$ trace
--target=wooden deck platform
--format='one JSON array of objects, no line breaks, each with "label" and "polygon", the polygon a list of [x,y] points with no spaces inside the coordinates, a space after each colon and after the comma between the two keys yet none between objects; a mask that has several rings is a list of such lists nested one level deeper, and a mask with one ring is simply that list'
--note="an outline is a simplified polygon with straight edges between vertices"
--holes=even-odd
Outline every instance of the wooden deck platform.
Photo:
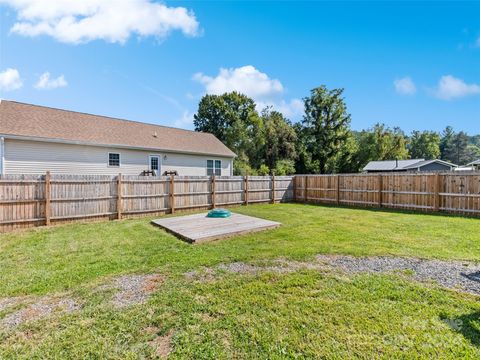
[{"label": "wooden deck platform", "polygon": [[275,228],[281,225],[280,223],[249,216],[233,213],[231,217],[227,218],[210,218],[206,217],[207,213],[193,215],[173,217],[154,220],[151,222],[182,239],[192,243],[197,243],[225,238],[237,235],[265,230]]}]

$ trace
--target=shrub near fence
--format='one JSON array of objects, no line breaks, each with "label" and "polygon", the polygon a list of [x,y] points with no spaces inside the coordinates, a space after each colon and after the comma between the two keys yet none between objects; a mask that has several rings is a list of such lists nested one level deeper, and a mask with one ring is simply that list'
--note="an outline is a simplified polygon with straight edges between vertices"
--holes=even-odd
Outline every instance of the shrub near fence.
[{"label": "shrub near fence", "polygon": [[44,175],[8,175],[0,177],[0,232],[21,228],[62,223],[90,219],[114,219],[146,214],[160,214],[199,209],[207,209],[217,206],[224,206],[254,203],[284,202],[293,200],[293,176],[263,177],[182,177],[108,176],[52,175],[48,173]]},{"label": "shrub near fence", "polygon": [[397,209],[405,209],[429,212],[445,212],[480,216],[480,173],[474,173],[462,174],[454,173],[387,173],[383,174],[310,175],[295,175],[295,197],[297,201],[368,207],[383,207]]}]

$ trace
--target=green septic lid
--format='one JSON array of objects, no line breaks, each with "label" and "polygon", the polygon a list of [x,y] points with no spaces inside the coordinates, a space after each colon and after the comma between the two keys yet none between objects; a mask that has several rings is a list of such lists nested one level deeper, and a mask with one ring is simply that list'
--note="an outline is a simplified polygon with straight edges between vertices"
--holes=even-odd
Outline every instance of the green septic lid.
[{"label": "green septic lid", "polygon": [[209,213],[207,215],[207,217],[214,218],[227,218],[231,216],[231,212],[228,210],[226,209],[219,208],[209,211]]}]

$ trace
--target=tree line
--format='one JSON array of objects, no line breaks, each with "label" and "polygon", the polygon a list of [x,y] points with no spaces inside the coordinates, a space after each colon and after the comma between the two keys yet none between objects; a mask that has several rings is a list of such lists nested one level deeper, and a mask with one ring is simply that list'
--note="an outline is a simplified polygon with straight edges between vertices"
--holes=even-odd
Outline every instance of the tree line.
[{"label": "tree line", "polygon": [[194,118],[195,131],[211,132],[238,155],[234,165],[234,175],[266,175],[270,174],[283,175],[298,173],[346,173],[359,172],[369,161],[376,160],[407,159],[411,158],[440,159],[462,165],[480,158],[480,135],[468,136],[464,131],[456,132],[449,126],[441,133],[433,131],[414,131],[408,135],[398,127],[391,128],[379,122],[367,130],[357,131],[350,129],[351,116],[348,112],[342,89],[328,89],[323,85],[311,90],[309,96],[303,97],[304,109],[303,120],[294,124],[280,112],[268,106],[258,113],[256,103],[252,98],[237,92],[232,92],[221,95],[205,95],[201,100]]}]

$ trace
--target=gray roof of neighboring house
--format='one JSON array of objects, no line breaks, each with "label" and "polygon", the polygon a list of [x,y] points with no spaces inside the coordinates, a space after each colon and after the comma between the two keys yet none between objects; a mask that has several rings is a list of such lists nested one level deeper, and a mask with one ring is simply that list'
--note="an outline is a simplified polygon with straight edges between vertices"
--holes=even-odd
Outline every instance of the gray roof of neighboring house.
[{"label": "gray roof of neighboring house", "polygon": [[425,161],[425,159],[412,159],[408,160],[395,160],[375,161],[371,161],[362,169],[365,171],[384,171],[401,170],[408,166],[421,162]]},{"label": "gray roof of neighboring house", "polygon": [[212,134],[126,120],[28,104],[12,101],[0,100],[0,135],[14,137],[32,138],[40,141],[45,140],[92,145],[115,146],[159,151],[209,155],[235,158],[234,153]]},{"label": "gray roof of neighboring house", "polygon": [[438,159],[431,160],[419,159],[411,159],[407,160],[400,160],[372,161],[367,164],[363,169],[365,171],[382,171],[405,170],[411,170],[419,168],[427,165],[433,163],[437,163],[448,166],[452,167],[456,167],[457,165]]},{"label": "gray roof of neighboring house", "polygon": [[476,160],[468,164],[467,165],[467,166],[474,165],[480,165],[480,159]]},{"label": "gray roof of neighboring house", "polygon": [[407,166],[406,166],[402,169],[414,169],[419,168],[432,163],[436,163],[451,167],[457,167],[457,165],[438,159],[434,159],[432,160],[426,160],[418,162],[418,163]]}]

